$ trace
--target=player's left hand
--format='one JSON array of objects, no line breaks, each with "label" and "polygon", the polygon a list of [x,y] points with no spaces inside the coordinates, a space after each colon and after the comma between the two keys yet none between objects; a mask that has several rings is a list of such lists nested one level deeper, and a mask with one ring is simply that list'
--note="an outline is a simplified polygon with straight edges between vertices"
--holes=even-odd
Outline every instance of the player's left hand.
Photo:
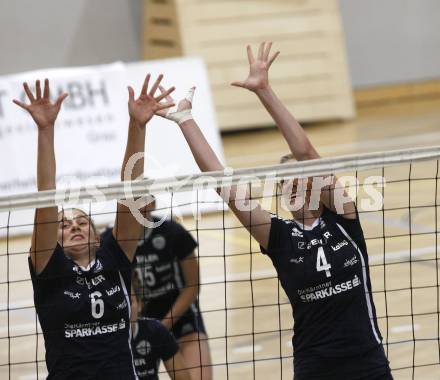
[{"label": "player's left hand", "polygon": [[171,87],[171,88],[162,92],[159,96],[155,97],[155,94],[163,78],[163,74],[160,74],[148,93],[148,87],[151,75],[147,74],[139,97],[135,99],[134,89],[130,86],[128,87],[129,97],[128,106],[130,118],[137,122],[141,125],[145,125],[155,114],[174,106],[174,102],[169,102],[161,103],[161,101],[172,93],[175,89],[175,87]]},{"label": "player's left hand", "polygon": [[269,84],[268,71],[272,64],[280,53],[279,51],[275,53],[270,57],[270,53],[272,45],[272,42],[266,43],[267,42],[262,42],[259,47],[257,58],[255,58],[252,49],[248,44],[247,49],[247,53],[249,65],[249,74],[246,80],[242,81],[236,81],[231,83],[232,86],[244,88],[254,92],[268,88]]}]

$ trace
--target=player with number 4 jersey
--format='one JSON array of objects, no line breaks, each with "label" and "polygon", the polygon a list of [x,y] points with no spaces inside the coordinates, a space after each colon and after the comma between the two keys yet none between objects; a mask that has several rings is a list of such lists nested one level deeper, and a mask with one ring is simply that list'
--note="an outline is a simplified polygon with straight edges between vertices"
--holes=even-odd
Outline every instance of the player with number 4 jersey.
[{"label": "player with number 4 jersey", "polygon": [[[383,349],[371,292],[366,246],[355,205],[334,176],[309,178],[304,180],[290,179],[282,183],[283,204],[291,212],[292,218],[284,220],[266,211],[247,193],[247,189],[234,185],[218,191],[235,215],[262,247],[262,251],[270,257],[277,272],[280,282],[291,302],[294,318],[294,380],[392,380],[388,361]],[[320,158],[318,154],[300,125],[279,99],[269,83],[268,71],[280,52],[270,54],[272,43],[261,43],[257,57],[248,45],[249,76],[245,79],[231,84],[254,92],[274,120],[291,150],[291,154],[283,163],[293,159],[300,161]],[[192,103],[184,100],[179,103],[178,111],[185,114],[185,118],[171,118],[169,112],[159,114],[176,122],[184,136],[201,171],[219,171],[225,169],[191,115]]]},{"label": "player with number 4 jersey", "polygon": [[293,307],[294,325],[293,346],[295,350],[295,379],[317,379],[325,373],[331,379],[343,378],[352,379],[390,379],[388,364],[381,343],[382,338],[377,325],[375,309],[371,293],[371,287],[366,246],[356,210],[356,218],[350,219],[336,213],[322,204],[322,213],[310,226],[294,219],[283,219],[272,214],[269,240],[267,247],[262,247],[262,252],[268,255],[272,261],[282,285]]}]

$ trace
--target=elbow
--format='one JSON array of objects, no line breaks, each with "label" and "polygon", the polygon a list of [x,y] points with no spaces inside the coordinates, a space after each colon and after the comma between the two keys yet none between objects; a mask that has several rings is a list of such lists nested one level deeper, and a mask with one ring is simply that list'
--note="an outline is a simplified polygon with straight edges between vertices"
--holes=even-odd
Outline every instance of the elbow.
[{"label": "elbow", "polygon": [[195,299],[199,296],[200,292],[200,287],[198,284],[194,286],[193,291],[193,295]]},{"label": "elbow", "polygon": [[190,293],[192,301],[195,301],[198,297],[200,293],[200,285],[199,287],[198,283],[187,288],[189,293]]}]

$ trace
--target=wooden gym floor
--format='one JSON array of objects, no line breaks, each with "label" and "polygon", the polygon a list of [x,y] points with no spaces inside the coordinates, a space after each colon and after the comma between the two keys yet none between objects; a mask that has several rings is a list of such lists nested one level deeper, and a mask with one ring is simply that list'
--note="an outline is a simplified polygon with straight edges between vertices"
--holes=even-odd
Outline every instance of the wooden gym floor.
[{"label": "wooden gym floor", "polygon": [[[204,215],[198,223],[199,251],[202,283],[200,301],[209,335],[214,368],[215,379],[292,379],[291,330],[293,323],[286,296],[278,286],[270,261],[258,252],[250,255],[249,251],[257,252],[258,248],[243,229],[238,227],[236,219],[226,211],[224,220],[222,212]],[[383,227],[381,212],[362,215],[363,226],[368,242],[373,290],[381,331],[384,337],[392,368],[410,367],[393,373],[396,380],[415,379],[432,380],[440,378],[440,366],[419,366],[413,373],[412,366],[439,363],[439,289],[437,280],[440,273],[435,257],[437,244],[435,230],[440,220],[435,221],[435,180],[412,181],[411,196],[412,213],[410,217],[407,209],[386,213],[386,223]],[[364,106],[358,109],[358,117],[350,122],[323,123],[305,126],[306,131],[322,156],[331,156],[435,145],[440,145],[440,97],[426,97],[409,101]],[[9,256],[9,275],[8,279],[6,252],[27,252],[29,245],[29,236],[0,242],[0,364],[34,361],[36,351],[35,314],[32,308],[32,292],[25,254]],[[287,146],[274,128],[226,135],[223,139],[227,164],[235,168],[274,164],[287,150]],[[385,208],[408,207],[408,181],[389,184],[385,189]],[[37,379],[35,363],[0,366],[0,379],[28,380]],[[436,177],[436,163],[413,166],[411,178]],[[388,179],[408,178],[408,165],[385,172]],[[43,339],[38,335],[38,359],[44,360]],[[410,228],[413,236],[410,242],[409,236],[381,239],[384,229],[387,236],[399,234],[408,235]],[[196,222],[188,218],[182,221],[188,229],[193,230]],[[39,379],[45,378],[45,364],[39,366]],[[25,280],[12,283],[8,288],[4,281]],[[381,175],[381,171],[371,171],[365,174]],[[418,204],[432,207],[417,208]],[[384,243],[386,265],[384,270]]]}]

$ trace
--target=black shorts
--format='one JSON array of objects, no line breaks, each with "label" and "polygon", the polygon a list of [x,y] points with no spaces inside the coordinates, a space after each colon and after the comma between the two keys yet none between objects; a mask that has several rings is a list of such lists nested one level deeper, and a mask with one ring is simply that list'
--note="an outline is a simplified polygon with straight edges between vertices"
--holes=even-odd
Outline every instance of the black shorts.
[{"label": "black shorts", "polygon": [[206,331],[202,317],[201,313],[197,306],[193,304],[185,313],[173,326],[171,330],[174,336],[177,340],[189,334],[194,333],[200,333],[206,335]]},{"label": "black shorts", "polygon": [[352,356],[348,355],[344,357],[322,357],[310,355],[301,355],[301,357],[296,357],[294,366],[295,370],[294,380],[365,380],[391,380],[393,379],[385,353],[382,345],[379,345],[360,355]]},{"label": "black shorts", "polygon": [[383,375],[381,375],[377,377],[372,378],[371,380],[393,380],[393,378],[391,374],[391,371],[387,371],[387,373]]}]

